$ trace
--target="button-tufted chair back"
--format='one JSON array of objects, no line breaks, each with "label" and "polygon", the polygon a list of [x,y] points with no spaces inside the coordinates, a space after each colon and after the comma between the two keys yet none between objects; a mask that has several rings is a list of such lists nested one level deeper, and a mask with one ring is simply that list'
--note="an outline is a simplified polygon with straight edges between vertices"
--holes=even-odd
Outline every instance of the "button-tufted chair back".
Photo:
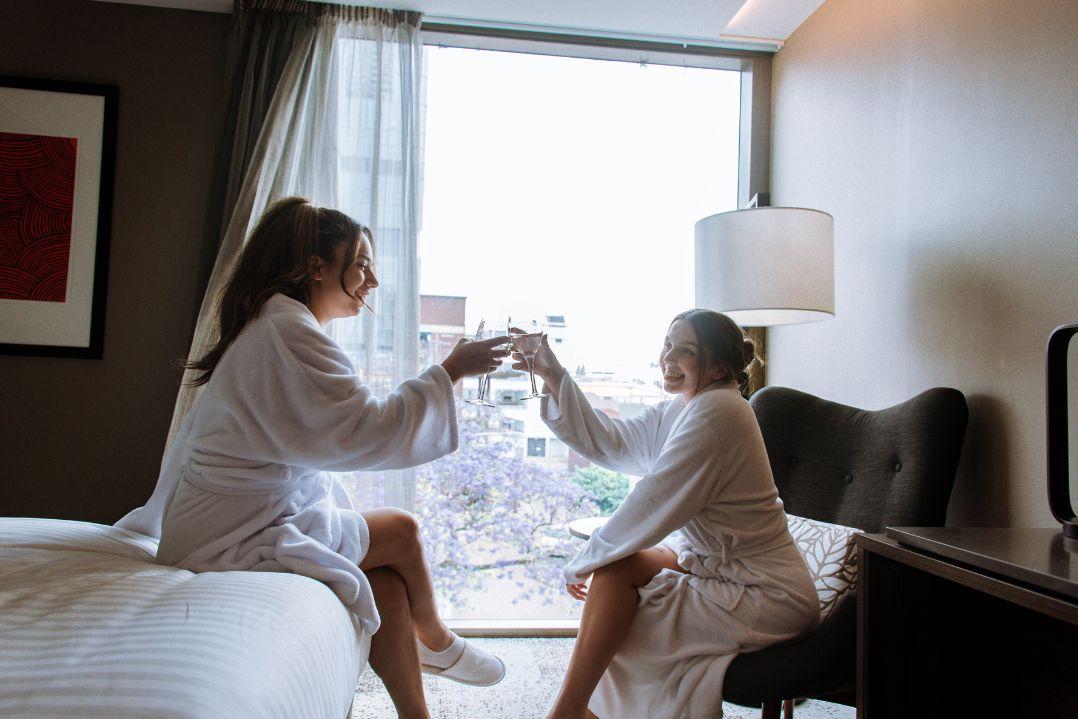
[{"label": "button-tufted chair back", "polygon": [[[756,392],[750,401],[760,424],[780,496],[789,514],[859,528],[874,534],[889,526],[943,526],[969,415],[965,399],[956,389],[932,388],[901,404],[879,411],[866,411],[825,400],[790,388],[768,387]],[[857,629],[857,593],[848,592],[815,631],[802,639],[737,656],[725,675],[724,699],[746,706],[762,707],[762,719],[777,719],[783,706],[791,717],[794,697],[812,697],[854,705]]]},{"label": "button-tufted chair back", "polygon": [[853,408],[785,387],[765,387],[754,394],[750,401],[760,424],[778,490],[788,513],[880,533],[887,526],[943,526],[969,414],[963,393],[951,388],[931,388],[902,403],[876,412]]}]

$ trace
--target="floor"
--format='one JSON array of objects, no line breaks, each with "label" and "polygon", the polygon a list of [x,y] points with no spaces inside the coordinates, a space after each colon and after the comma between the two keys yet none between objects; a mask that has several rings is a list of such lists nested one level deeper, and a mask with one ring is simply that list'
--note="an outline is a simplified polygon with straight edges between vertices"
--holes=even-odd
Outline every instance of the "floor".
[{"label": "floor", "polygon": [[[476,688],[429,676],[423,676],[431,717],[438,719],[543,719],[555,696],[565,672],[572,646],[573,639],[528,639],[473,639],[503,659],[508,667],[507,677],[495,687]],[[353,708],[352,719],[391,719],[396,716],[393,706],[379,679],[368,666],[360,679]],[[854,708],[811,700],[797,707],[794,714],[797,719],[854,719]],[[727,703],[723,705],[725,719],[746,719],[760,717],[759,709],[750,709]]]}]

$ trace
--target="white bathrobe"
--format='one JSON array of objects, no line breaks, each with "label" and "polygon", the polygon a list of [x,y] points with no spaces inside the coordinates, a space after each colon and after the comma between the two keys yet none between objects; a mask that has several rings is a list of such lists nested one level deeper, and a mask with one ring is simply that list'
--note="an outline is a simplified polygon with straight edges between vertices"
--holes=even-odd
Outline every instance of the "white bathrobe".
[{"label": "white bathrobe", "polygon": [[225,353],[169,448],[155,491],[147,504],[122,518],[116,525],[160,539],[157,562],[197,571],[257,570],[294,572],[325,582],[351,611],[368,634],[377,631],[379,618],[369,583],[358,567],[370,546],[369,530],[337,479],[326,472],[391,469],[413,466],[437,459],[457,448],[457,430],[452,382],[442,367],[436,364],[380,401],[359,381],[353,364],[302,303],[279,294],[272,296]]},{"label": "white bathrobe", "polygon": [[807,567],[789,533],[755,414],[735,387],[709,388],[687,402],[681,397],[666,401],[629,420],[612,419],[593,410],[578,386],[566,374],[556,397],[545,393],[541,407],[543,420],[560,439],[590,460],[607,469],[643,476],[622,504],[563,571],[568,584],[583,582],[597,569],[660,542],[674,550],[685,573],[665,569],[639,591],[638,611],[623,643],[601,680],[588,707],[601,719],[700,719],[720,717],[724,674],[735,655],[794,638],[814,628],[819,620],[818,597]]}]

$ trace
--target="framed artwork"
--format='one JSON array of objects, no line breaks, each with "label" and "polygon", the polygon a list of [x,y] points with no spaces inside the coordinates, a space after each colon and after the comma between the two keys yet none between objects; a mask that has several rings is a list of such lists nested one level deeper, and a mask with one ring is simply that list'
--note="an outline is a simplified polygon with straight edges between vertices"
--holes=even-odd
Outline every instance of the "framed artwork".
[{"label": "framed artwork", "polygon": [[0,354],[102,358],[117,122],[118,87],[112,86],[0,76]]}]

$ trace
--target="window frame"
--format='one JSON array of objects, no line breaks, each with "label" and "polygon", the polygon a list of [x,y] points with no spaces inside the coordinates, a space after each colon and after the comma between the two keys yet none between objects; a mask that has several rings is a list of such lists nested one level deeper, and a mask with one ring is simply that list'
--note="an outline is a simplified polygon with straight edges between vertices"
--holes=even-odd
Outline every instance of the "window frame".
[{"label": "window frame", "polygon": [[[626,62],[737,71],[741,76],[738,167],[738,207],[746,207],[753,195],[770,191],[771,80],[773,49],[755,49],[745,44],[708,44],[634,39],[513,29],[505,27],[423,22],[420,27],[423,46],[460,48]],[[528,619],[492,620],[446,620],[449,627],[463,637],[577,637],[579,619],[551,620]]]}]

